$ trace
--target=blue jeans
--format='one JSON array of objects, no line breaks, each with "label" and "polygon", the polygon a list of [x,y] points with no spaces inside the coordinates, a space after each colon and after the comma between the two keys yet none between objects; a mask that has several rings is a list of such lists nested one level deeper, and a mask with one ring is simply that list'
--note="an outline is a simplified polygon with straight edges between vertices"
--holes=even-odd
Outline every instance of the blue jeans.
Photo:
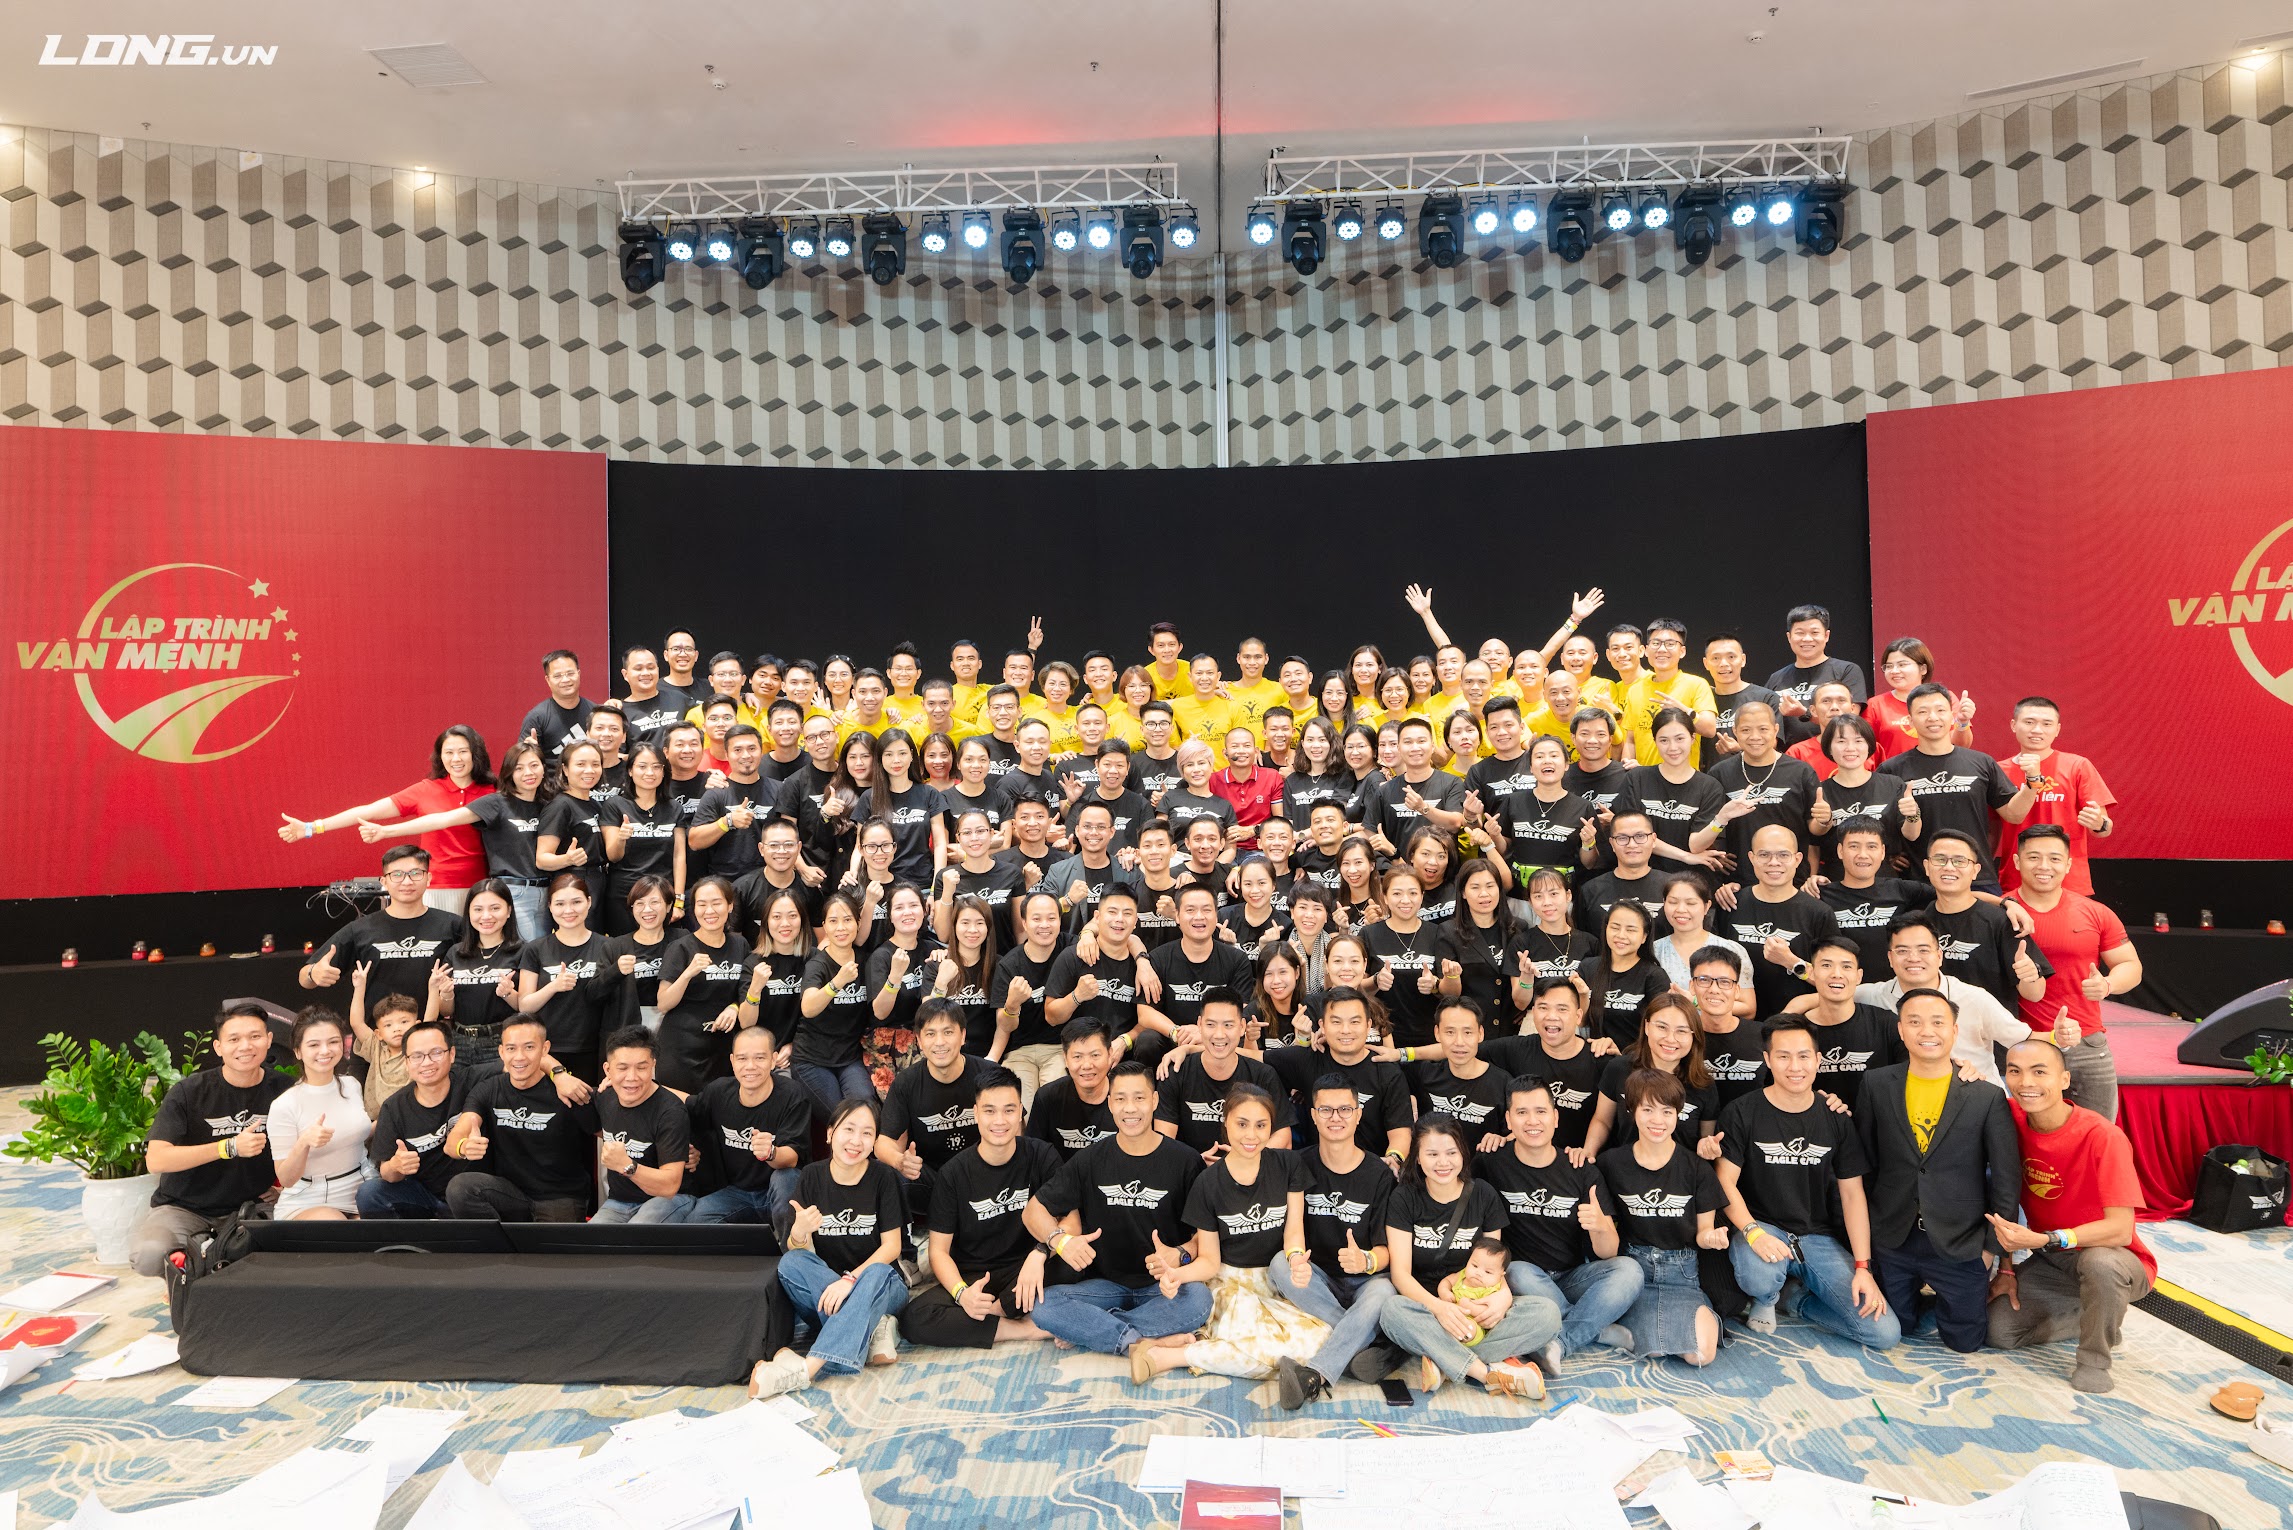
[{"label": "blue jeans", "polygon": [[1327,1381],[1341,1380],[1351,1359],[1378,1337],[1380,1311],[1396,1293],[1389,1279],[1381,1275],[1332,1275],[1318,1265],[1310,1266],[1308,1283],[1301,1288],[1292,1283],[1287,1260],[1275,1262],[1268,1277],[1275,1291],[1302,1310],[1329,1323],[1333,1332],[1307,1364]]},{"label": "blue jeans", "polygon": [[788,1207],[799,1183],[801,1171],[795,1167],[772,1171],[767,1190],[761,1192],[730,1186],[721,1188],[696,1200],[680,1220],[690,1224],[750,1223],[774,1224],[775,1216]]},{"label": "blue jeans", "polygon": [[1165,1298],[1156,1282],[1134,1287],[1106,1279],[1086,1279],[1049,1289],[1035,1307],[1034,1321],[1046,1332],[1079,1348],[1107,1354],[1123,1354],[1142,1339],[1161,1337],[1197,1329],[1208,1319],[1212,1302],[1207,1284],[1190,1281],[1179,1286],[1177,1297]]},{"label": "blue jeans", "polygon": [[1592,1347],[1603,1329],[1620,1322],[1638,1298],[1645,1280],[1637,1262],[1622,1256],[1590,1260],[1554,1276],[1532,1262],[1515,1258],[1508,1267],[1508,1284],[1516,1296],[1537,1296],[1554,1303],[1563,1315],[1559,1337],[1564,1355]]},{"label": "blue jeans", "polygon": [[811,1250],[792,1250],[781,1257],[777,1278],[794,1305],[798,1319],[814,1328],[811,1356],[821,1361],[820,1374],[857,1372],[865,1366],[871,1337],[879,1320],[903,1310],[910,1292],[894,1267],[874,1262],[859,1273],[851,1289],[835,1312],[823,1317],[817,1305],[829,1286],[843,1277]]},{"label": "blue jeans", "polygon": [[435,1219],[450,1216],[445,1201],[418,1179],[410,1178],[395,1182],[375,1177],[361,1182],[356,1195],[357,1212],[362,1218],[385,1219]]},{"label": "blue jeans", "polygon": [[685,1220],[694,1203],[694,1198],[686,1193],[665,1197],[649,1196],[642,1203],[609,1199],[604,1201],[590,1219],[593,1223],[644,1225],[674,1224]]},{"label": "blue jeans", "polygon": [[1537,1295],[1516,1296],[1505,1317],[1474,1346],[1463,1345],[1447,1332],[1433,1312],[1416,1300],[1397,1296],[1380,1311],[1380,1327],[1387,1338],[1407,1352],[1428,1358],[1450,1381],[1465,1379],[1476,1360],[1489,1365],[1540,1349],[1558,1333],[1561,1323],[1559,1306]]},{"label": "blue jeans", "polygon": [[547,908],[547,886],[529,886],[511,885],[509,889],[512,908],[517,924],[517,934],[522,941],[530,942],[550,933],[553,927]]},{"label": "blue jeans", "polygon": [[1763,1260],[1746,1237],[1731,1238],[1728,1256],[1738,1284],[1755,1304],[1773,1304],[1789,1276],[1798,1276],[1805,1290],[1799,1315],[1808,1322],[1867,1347],[1884,1350],[1893,1347],[1901,1338],[1900,1321],[1892,1310],[1870,1318],[1857,1314],[1852,1287],[1855,1270],[1849,1251],[1834,1238],[1817,1234],[1800,1235],[1796,1240],[1769,1223],[1754,1222],[1763,1232],[1762,1244],[1772,1239],[1794,1249],[1794,1257],[1781,1263]]},{"label": "blue jeans", "polygon": [[817,1120],[823,1123],[844,1098],[858,1098],[875,1102],[879,1099],[868,1068],[858,1061],[833,1068],[800,1062],[792,1064],[790,1071],[814,1102]]}]

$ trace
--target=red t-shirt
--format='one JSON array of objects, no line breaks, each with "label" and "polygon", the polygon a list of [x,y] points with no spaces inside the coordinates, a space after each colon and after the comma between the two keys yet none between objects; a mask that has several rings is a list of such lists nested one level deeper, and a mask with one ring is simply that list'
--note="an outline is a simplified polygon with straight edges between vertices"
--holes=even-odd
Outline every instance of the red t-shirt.
[{"label": "red t-shirt", "polygon": [[1785,752],[1789,757],[1800,760],[1813,768],[1819,781],[1829,779],[1837,770],[1837,764],[1823,752],[1821,738],[1805,739],[1789,747]]},{"label": "red t-shirt", "polygon": [[1246,781],[1238,780],[1230,769],[1213,772],[1208,784],[1209,792],[1233,805],[1238,825],[1255,826],[1274,816],[1274,807],[1282,801],[1282,776],[1266,768],[1255,768]]},{"label": "red t-shirt", "polygon": [[2084,978],[2100,969],[2100,953],[2127,944],[2128,935],[2120,919],[2104,905],[2091,898],[2065,891],[2052,910],[2041,912],[2016,893],[2012,899],[2028,911],[2033,922],[2033,938],[2054,969],[2040,1000],[2019,1000],[2022,1018],[2042,1035],[2051,1031],[2056,1015],[2067,1005],[2083,1036],[2105,1030],[2100,1001],[2086,998],[2082,986]]},{"label": "red t-shirt", "polygon": [[[486,875],[487,863],[482,843],[474,826],[463,825],[422,834],[417,843],[431,855],[431,888],[442,891],[466,889]],[[495,791],[495,787],[482,785],[458,788],[447,778],[421,780],[393,795],[390,800],[402,817],[418,817],[455,810]]]},{"label": "red t-shirt", "polygon": [[[2027,1225],[2035,1232],[2048,1233],[2101,1220],[2110,1206],[2130,1206],[2138,1212],[2145,1205],[2129,1140],[2123,1131],[2088,1108],[2072,1105],[2068,1122],[2051,1133],[2032,1129],[2020,1105],[2010,1100],[2022,1150],[2024,1180],[2022,1200]],[[2135,1231],[2131,1248],[2155,1279],[2158,1265]]]},{"label": "red t-shirt", "polygon": [[[2019,830],[2041,824],[2059,824],[2068,833],[2073,865],[2063,884],[2071,891],[2092,897],[2093,889],[2089,867],[2091,834],[2078,820],[2078,813],[2089,804],[2109,808],[2116,800],[2087,758],[2059,750],[2050,752],[2042,762],[2036,804],[2021,825],[1998,822],[1996,856],[2002,887],[2011,892],[2019,883],[2019,872],[2012,859]],[[2025,783],[2025,774],[2011,756],[2000,760],[2008,780],[2018,786]]]},{"label": "red t-shirt", "polygon": [[1878,744],[1874,766],[1915,747],[1918,740],[1908,724],[1907,704],[1896,699],[1891,692],[1882,690],[1870,697],[1865,705],[1863,715],[1877,734]]}]

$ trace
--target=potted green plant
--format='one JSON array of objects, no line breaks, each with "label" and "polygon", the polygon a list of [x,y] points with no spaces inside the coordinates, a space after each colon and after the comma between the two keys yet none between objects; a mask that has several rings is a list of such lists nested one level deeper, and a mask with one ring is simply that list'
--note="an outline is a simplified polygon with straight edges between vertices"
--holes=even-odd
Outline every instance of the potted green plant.
[{"label": "potted green plant", "polygon": [[[49,1067],[39,1092],[25,1102],[34,1123],[3,1151],[16,1160],[68,1163],[83,1173],[82,1214],[95,1243],[98,1263],[126,1264],[132,1232],[148,1207],[158,1178],[145,1170],[145,1145],[161,1099],[183,1074],[167,1044],[146,1031],[123,1047],[53,1033],[41,1039]],[[193,1032],[185,1037],[185,1057],[194,1059],[205,1053],[206,1040]]]}]

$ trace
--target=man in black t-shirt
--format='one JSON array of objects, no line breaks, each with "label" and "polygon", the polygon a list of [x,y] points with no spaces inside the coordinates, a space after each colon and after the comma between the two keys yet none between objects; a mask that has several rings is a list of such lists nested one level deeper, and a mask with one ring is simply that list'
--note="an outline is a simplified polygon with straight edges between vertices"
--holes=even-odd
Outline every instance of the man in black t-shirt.
[{"label": "man in black t-shirt", "polygon": [[1990,813],[2011,824],[2020,824],[2037,804],[2037,793],[2029,780],[2017,784],[1994,757],[1950,742],[1957,715],[1948,689],[1928,682],[1913,689],[1906,698],[1908,719],[1917,737],[1915,747],[1880,764],[1879,771],[1906,782],[1929,834],[1946,828],[1959,831],[1976,844],[1982,861],[1973,889],[1995,894],[2001,891],[1992,849]]},{"label": "man in black t-shirt", "polygon": [[610,1035],[603,1048],[605,1087],[592,1100],[600,1135],[599,1162],[606,1172],[606,1197],[591,1220],[603,1223],[657,1224],[681,1222],[695,1203],[683,1186],[691,1135],[684,1101],[655,1082],[656,1050],[651,1032],[632,1026]]},{"label": "man in black t-shirt", "polygon": [[1741,881],[1749,866],[1751,842],[1761,829],[1775,824],[1790,831],[1795,844],[1804,846],[1819,782],[1812,767],[1777,751],[1780,721],[1765,703],[1747,702],[1735,709],[1735,736],[1740,749],[1711,766],[1711,775],[1735,806],[1725,824],[1719,847],[1734,860],[1735,880]]},{"label": "man in black t-shirt", "polygon": [[1300,1102],[1308,1102],[1320,1079],[1334,1073],[1354,1089],[1359,1110],[1353,1125],[1355,1140],[1398,1177],[1409,1144],[1414,1117],[1407,1080],[1396,1063],[1375,1061],[1369,1047],[1373,1000],[1364,991],[1340,986],[1322,994],[1319,1027],[1322,1049],[1299,1043],[1268,1048],[1262,1055]]},{"label": "man in black t-shirt", "polygon": [[[1143,994],[1138,1016],[1141,1031],[1152,1031],[1169,1041],[1192,1043],[1195,1025],[1212,990],[1221,987],[1238,992],[1250,991],[1254,977],[1251,961],[1234,944],[1219,940],[1217,892],[1212,884],[1198,882],[1179,887],[1174,900],[1179,939],[1153,948],[1147,961],[1159,980],[1160,993],[1150,999]],[[1142,1060],[1155,1061],[1161,1048],[1139,1051]],[[1286,1148],[1288,1142],[1279,1138],[1270,1145]]]},{"label": "man in black t-shirt", "polygon": [[1383,836],[1386,853],[1397,855],[1409,832],[1423,822],[1454,832],[1462,825],[1465,784],[1462,777],[1434,769],[1432,761],[1433,737],[1431,722],[1418,716],[1403,719],[1398,730],[1402,769],[1381,785],[1369,800],[1362,817],[1362,830],[1374,838]]},{"label": "man in black t-shirt", "polygon": [[1275,1072],[1262,1061],[1238,1055],[1243,1026],[1241,998],[1232,988],[1212,986],[1203,993],[1195,1026],[1200,1051],[1190,1053],[1159,1086],[1156,1129],[1200,1154],[1206,1164],[1217,1162],[1227,1150],[1224,1129],[1226,1097],[1235,1084],[1246,1083],[1264,1089],[1273,1099],[1273,1132],[1265,1146],[1289,1149],[1294,1119],[1289,1091]]},{"label": "man in black t-shirt", "polygon": [[875,1157],[899,1174],[911,1226],[929,1221],[939,1169],[978,1142],[974,1105],[980,1079],[993,1065],[962,1052],[966,1029],[962,1015],[943,995],[934,994],[922,1000],[916,1012],[915,1029],[921,1060],[896,1074],[880,1112]]},{"label": "man in black t-shirt", "polygon": [[386,1098],[376,1113],[369,1154],[379,1173],[359,1186],[355,1203],[361,1218],[435,1219],[447,1215],[445,1189],[465,1165],[447,1155],[445,1145],[451,1126],[463,1114],[472,1075],[456,1067],[451,1032],[439,1021],[423,1020],[411,1027],[401,1041],[410,1081]]},{"label": "man in black t-shirt", "polygon": [[597,1112],[591,1105],[565,1106],[550,1083],[547,1029],[537,1017],[514,1017],[503,1026],[498,1046],[504,1072],[481,1080],[469,1092],[465,1110],[448,1134],[447,1154],[474,1167],[454,1177],[445,1191],[448,1208],[454,1218],[567,1222],[583,1220],[591,1204]]},{"label": "man in black t-shirt", "polygon": [[593,704],[581,696],[581,673],[578,657],[570,650],[556,649],[543,658],[543,669],[550,695],[528,712],[515,733],[518,740],[537,744],[547,762],[556,764],[570,745],[584,741]]},{"label": "man in black t-shirt", "polygon": [[1808,992],[1807,963],[1816,942],[1838,934],[1835,917],[1821,902],[1799,889],[1794,880],[1804,857],[1795,835],[1783,825],[1768,825],[1754,834],[1747,852],[1755,880],[1721,899],[1724,906],[1714,917],[1715,932],[1738,942],[1751,956],[1759,1010],[1762,1015],[1781,1013],[1790,1000]]},{"label": "man in black t-shirt", "polygon": [[1503,1235],[1512,1257],[1507,1280],[1515,1295],[1536,1295],[1553,1302],[1563,1315],[1560,1332],[1537,1357],[1552,1372],[1567,1355],[1598,1344],[1630,1350],[1633,1336],[1619,1326],[1644,1289],[1644,1275],[1637,1261],[1621,1254],[1618,1230],[1595,1167],[1575,1163],[1554,1143],[1561,1116],[1547,1082],[1529,1077],[1509,1084],[1505,1119],[1511,1140],[1478,1159],[1474,1177],[1497,1188],[1511,1217]]},{"label": "man in black t-shirt", "polygon": [[430,853],[413,845],[395,845],[382,853],[381,866],[386,902],[374,912],[351,922],[319,946],[297,974],[298,986],[309,991],[332,988],[360,966],[370,964],[366,979],[366,1002],[371,1006],[388,994],[402,994],[422,1003],[427,1001],[432,968],[463,935],[465,927],[461,917],[426,905],[430,873]]},{"label": "man in black t-shirt", "polygon": [[1848,685],[1858,708],[1868,699],[1868,688],[1860,665],[1827,655],[1831,619],[1826,607],[1806,603],[1791,609],[1787,616],[1787,640],[1794,654],[1794,663],[1781,668],[1768,678],[1767,685],[1782,697],[1785,714],[1798,717],[1808,711],[1816,685],[1837,680]]},{"label": "man in black t-shirt", "polygon": [[653,650],[639,644],[625,649],[620,673],[628,690],[621,703],[630,743],[660,743],[667,728],[679,720],[692,702],[682,691],[662,687],[659,661]]},{"label": "man in black t-shirt", "polygon": [[1866,971],[1885,971],[1888,934],[1895,917],[1904,911],[1928,907],[1936,892],[1925,884],[1883,875],[1888,848],[1884,830],[1875,822],[1860,819],[1837,831],[1831,843],[1833,865],[1816,892],[1819,900],[1832,910],[1840,933],[1856,942]]},{"label": "man in black t-shirt", "polygon": [[[1958,830],[1940,829],[1929,835],[1924,845],[1924,868],[1933,888],[1933,904],[1929,911],[1939,939],[1942,970],[1947,976],[1989,991],[2009,1014],[2018,1013],[2021,1001],[2042,1001],[2055,968],[2030,934],[2030,915],[2018,901],[1980,898],[1972,889],[1984,849]],[[1865,963],[1867,971],[1881,971],[1886,963]]]},{"label": "man in black t-shirt", "polygon": [[1706,768],[1738,750],[1733,730],[1737,708],[1755,702],[1769,706],[1778,717],[1782,716],[1781,697],[1771,688],[1746,682],[1742,677],[1747,654],[1739,635],[1725,631],[1708,637],[1704,650],[1705,668],[1716,704],[1717,731],[1711,741],[1713,755]]},{"label": "man in black t-shirt", "polygon": [[1021,1132],[1020,1080],[1007,1070],[991,1065],[979,1076],[972,1106],[978,1141],[944,1165],[933,1201],[925,1265],[929,1276],[899,1318],[902,1336],[913,1345],[983,1348],[996,1343],[1050,1337],[1031,1317],[1054,1271],[1065,1271],[1030,1234],[1024,1216],[1029,1203],[1063,1168],[1056,1149]]},{"label": "man in black t-shirt", "polygon": [[1900,1321],[1889,1309],[1871,1269],[1870,1222],[1863,1189],[1864,1157],[1853,1121],[1815,1097],[1818,1044],[1813,1026],[1787,1015],[1769,1022],[1766,1039],[1768,1068],[1774,1083],[1729,1105],[1720,1117],[1722,1154],[1716,1170],[1729,1202],[1723,1214],[1737,1234],[1727,1250],[1737,1282],[1754,1302],[1745,1323],[1757,1332],[1774,1332],[1779,1296],[1788,1278],[1797,1278],[1804,1289],[1796,1316],[1871,1349],[1889,1349],[1901,1339]]},{"label": "man in black t-shirt", "polygon": [[1027,1116],[1027,1136],[1051,1144],[1064,1159],[1071,1159],[1089,1145],[1115,1136],[1113,1117],[1107,1105],[1108,1073],[1115,1059],[1112,1038],[1103,1022],[1087,1017],[1069,1021],[1059,1032],[1064,1075],[1044,1082],[1037,1090]]},{"label": "man in black t-shirt", "polygon": [[700,1154],[702,1171],[718,1186],[701,1196],[684,1220],[690,1223],[774,1223],[796,1193],[802,1167],[809,1158],[812,1109],[809,1095],[790,1078],[773,1075],[772,1061],[779,1044],[773,1031],[763,1024],[738,1031],[731,1044],[731,1077],[710,1082],[686,1100],[690,1137]]},{"label": "man in black t-shirt", "polygon": [[1814,1003],[1800,1014],[1813,1026],[1819,1062],[1813,1087],[1831,1094],[1852,1110],[1859,1102],[1863,1076],[1871,1070],[1905,1060],[1894,1013],[1856,998],[1864,977],[1855,943],[1842,935],[1819,940],[1809,959],[1809,980],[1814,986]]},{"label": "man in black t-shirt", "polygon": [[276,1177],[266,1127],[270,1104],[292,1084],[266,1068],[273,1037],[263,1008],[247,1002],[228,1009],[218,1019],[214,1048],[221,1064],[184,1075],[162,1099],[148,1135],[145,1168],[161,1177],[147,1213],[131,1235],[130,1264],[137,1274],[158,1276],[169,1257],[246,1202],[271,1196]]},{"label": "man in black t-shirt", "polygon": [[1689,959],[1691,993],[1697,1005],[1697,1020],[1702,1036],[1706,1068],[1723,1106],[1765,1084],[1763,1028],[1733,1012],[1746,978],[1735,950],[1716,943],[1698,948]]},{"label": "man in black t-shirt", "polygon": [[705,873],[737,879],[762,865],[760,830],[775,807],[780,786],[761,775],[762,743],[757,729],[746,723],[736,725],[725,735],[730,767],[726,783],[705,793],[695,810],[687,835],[689,877],[698,877],[689,864],[696,854],[705,856]]},{"label": "man in black t-shirt", "polygon": [[[1284,1299],[1331,1325],[1331,1334],[1315,1355],[1302,1363],[1284,1356],[1277,1364],[1278,1400],[1291,1412],[1322,1395],[1378,1337],[1378,1314],[1395,1290],[1383,1273],[1391,1258],[1382,1231],[1394,1177],[1383,1161],[1362,1149],[1355,1133],[1362,1107],[1345,1076],[1331,1071],[1316,1078],[1307,1097],[1316,1142],[1303,1158],[1310,1182],[1305,1199],[1305,1240],[1312,1263],[1306,1285],[1297,1285],[1286,1261],[1269,1268],[1269,1280]],[[1390,1359],[1378,1359],[1379,1376],[1392,1365]]]},{"label": "man in black t-shirt", "polygon": [[1662,916],[1663,897],[1672,877],[1654,870],[1651,863],[1657,838],[1653,820],[1633,805],[1613,814],[1607,825],[1606,842],[1614,857],[1614,868],[1579,883],[1577,928],[1595,933],[1605,928],[1608,910],[1628,896],[1648,911],[1653,929],[1663,929]]},{"label": "man in black t-shirt", "polygon": [[1200,1157],[1154,1130],[1155,1091],[1151,1072],[1143,1062],[1127,1061],[1114,1067],[1108,1096],[1118,1135],[1084,1149],[1039,1190],[1024,1212],[1028,1231],[1076,1277],[1046,1293],[1034,1312],[1037,1324],[1060,1341],[1103,1354],[1133,1354],[1133,1377],[1139,1376],[1146,1341],[1200,1328],[1212,1309],[1209,1287],[1199,1280],[1176,1281],[1174,1272],[1192,1259],[1196,1231],[1183,1221],[1183,1205],[1202,1164]]}]

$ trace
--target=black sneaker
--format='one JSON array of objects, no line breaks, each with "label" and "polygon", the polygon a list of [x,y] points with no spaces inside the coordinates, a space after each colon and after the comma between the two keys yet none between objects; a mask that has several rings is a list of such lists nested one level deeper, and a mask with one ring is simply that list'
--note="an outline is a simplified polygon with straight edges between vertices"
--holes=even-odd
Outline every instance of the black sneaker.
[{"label": "black sneaker", "polygon": [[1278,1398],[1281,1407],[1288,1411],[1296,1411],[1308,1402],[1329,1393],[1329,1383],[1319,1372],[1288,1357],[1282,1357],[1278,1362],[1276,1375]]},{"label": "black sneaker", "polygon": [[1367,1346],[1357,1353],[1347,1367],[1348,1374],[1355,1379],[1374,1385],[1389,1375],[1400,1362],[1399,1352],[1389,1345],[1378,1343]]}]

